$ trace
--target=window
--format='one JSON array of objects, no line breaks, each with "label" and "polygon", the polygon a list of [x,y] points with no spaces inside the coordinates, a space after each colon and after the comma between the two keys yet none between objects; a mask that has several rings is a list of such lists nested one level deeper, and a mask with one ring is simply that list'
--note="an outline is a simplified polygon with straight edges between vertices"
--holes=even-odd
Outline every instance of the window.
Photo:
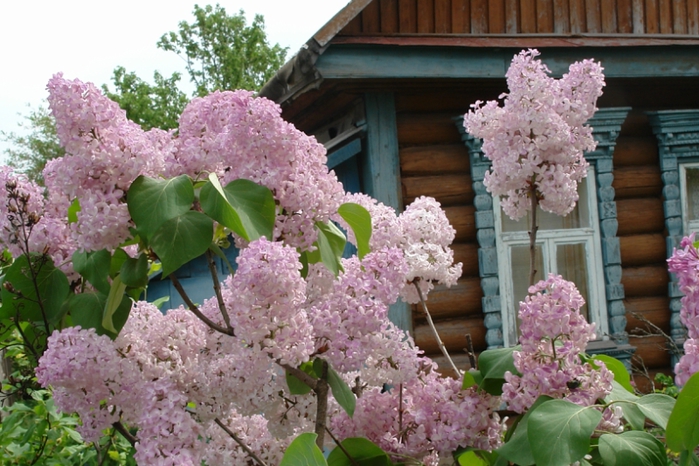
[{"label": "window", "polygon": [[[596,322],[598,337],[607,334],[606,307],[602,257],[598,227],[597,201],[594,171],[591,167],[586,178],[579,185],[579,200],[574,210],[564,217],[539,210],[537,214],[539,227],[536,242],[536,280],[544,279],[549,273],[556,273],[575,283],[586,301],[582,311],[590,321]],[[528,226],[529,222],[528,216],[518,221],[514,221],[504,214],[496,198],[494,202],[494,218],[503,323],[503,337],[505,346],[517,344],[517,314],[519,303],[527,295],[530,259]]]},{"label": "window", "polygon": [[682,214],[684,234],[688,235],[693,232],[699,232],[699,163],[687,163],[680,165],[680,175],[681,179],[680,183],[681,191]]}]

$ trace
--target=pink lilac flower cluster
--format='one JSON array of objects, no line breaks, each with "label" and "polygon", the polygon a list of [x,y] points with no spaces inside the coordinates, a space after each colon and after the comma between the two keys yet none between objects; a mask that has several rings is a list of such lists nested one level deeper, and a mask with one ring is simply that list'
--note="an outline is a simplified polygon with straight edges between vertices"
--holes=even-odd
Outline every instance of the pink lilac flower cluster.
[{"label": "pink lilac flower cluster", "polygon": [[[595,362],[598,368],[581,361],[579,355],[584,352],[588,342],[595,338],[594,324],[589,324],[580,312],[584,300],[574,284],[556,275],[550,274],[547,280],[541,281],[529,289],[529,294],[521,304],[519,313],[522,351],[514,351],[514,365],[521,375],[517,375],[507,372],[502,398],[514,412],[522,413],[527,410],[541,394],[557,398],[563,398],[582,406],[590,406],[610,393],[614,376],[600,360]],[[619,426],[619,413],[606,410],[605,426],[615,431]]]},{"label": "pink lilac flower cluster", "polygon": [[583,157],[583,151],[590,151],[596,147],[591,128],[583,124],[596,112],[595,102],[602,93],[604,82],[601,65],[589,59],[571,65],[568,72],[559,80],[549,77],[550,70],[537,58],[539,51],[527,50],[515,56],[507,73],[507,82],[510,93],[500,95],[505,104],[500,108],[497,101],[477,102],[464,117],[464,126],[469,133],[483,140],[482,151],[492,162],[492,167],[485,175],[484,184],[493,195],[501,196],[501,204],[506,214],[517,221],[531,209],[531,194],[533,189],[543,210],[566,216],[573,208],[578,199],[577,183],[586,176],[588,164]]},{"label": "pink lilac flower cluster", "polygon": [[365,391],[357,401],[355,412],[352,419],[343,412],[331,419],[331,429],[338,438],[342,439],[359,435],[368,438],[386,451],[419,459],[425,464],[438,465],[440,457],[445,459],[460,446],[468,445],[478,449],[492,450],[500,446],[503,427],[498,416],[494,412],[500,405],[499,399],[474,389],[462,390],[459,380],[441,377],[429,360],[423,360],[431,370],[405,384],[396,384],[389,389],[378,387]]},{"label": "pink lilac flower cluster", "polygon": [[675,380],[678,385],[684,385],[693,374],[699,371],[699,252],[695,244],[695,235],[693,233],[681,241],[680,248],[676,248],[668,261],[669,271],[676,275],[680,291],[684,294],[680,314],[681,320],[687,329],[687,338],[684,343],[684,354],[675,367]]}]

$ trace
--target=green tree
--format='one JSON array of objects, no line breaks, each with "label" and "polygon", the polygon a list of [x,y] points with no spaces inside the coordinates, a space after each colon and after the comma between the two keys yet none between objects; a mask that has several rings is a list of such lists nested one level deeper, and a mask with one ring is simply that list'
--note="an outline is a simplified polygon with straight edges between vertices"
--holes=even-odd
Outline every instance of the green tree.
[{"label": "green tree", "polygon": [[195,4],[193,13],[196,20],[192,23],[180,22],[178,32],[170,32],[162,36],[157,45],[163,50],[175,52],[185,60],[187,71],[192,82],[196,87],[196,94],[202,96],[217,90],[244,89],[259,90],[284,62],[287,49],[277,44],[270,46],[267,41],[263,16],[256,15],[251,25],[247,25],[246,19],[242,10],[237,14],[229,17],[225,9],[217,4],[214,8],[208,4],[204,9]]}]

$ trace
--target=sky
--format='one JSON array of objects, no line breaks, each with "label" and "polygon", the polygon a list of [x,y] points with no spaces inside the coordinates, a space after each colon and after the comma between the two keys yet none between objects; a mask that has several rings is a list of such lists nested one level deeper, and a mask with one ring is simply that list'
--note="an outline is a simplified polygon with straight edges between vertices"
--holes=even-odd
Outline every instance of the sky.
[{"label": "sky", "polygon": [[[242,9],[250,23],[256,13],[264,16],[267,34],[270,43],[288,47],[287,58],[291,57],[319,29],[347,4],[349,0],[224,0],[215,1],[196,0],[4,0],[0,2],[0,52],[2,66],[0,70],[0,131],[24,133],[18,124],[23,119],[18,114],[26,114],[29,106],[35,107],[45,102],[47,95],[46,84],[54,73],[63,72],[66,78],[92,82],[99,86],[111,82],[112,71],[118,65],[150,82],[156,69],[166,76],[178,70],[187,79],[183,60],[172,52],[161,51],[156,46],[158,39],[165,33],[176,30],[180,21],[193,22],[193,6],[219,3],[231,15]],[[9,145],[0,140],[0,162]]]}]

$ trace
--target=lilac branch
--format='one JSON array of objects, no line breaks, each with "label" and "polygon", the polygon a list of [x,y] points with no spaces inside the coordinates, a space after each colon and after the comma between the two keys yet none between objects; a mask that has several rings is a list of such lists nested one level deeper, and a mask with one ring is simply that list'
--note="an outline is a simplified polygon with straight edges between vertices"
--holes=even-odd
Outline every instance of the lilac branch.
[{"label": "lilac branch", "polygon": [[257,456],[255,452],[250,449],[241,439],[224,424],[217,418],[214,419],[216,424],[224,430],[234,441],[240,445],[243,450],[254,460],[261,466],[268,466],[265,462]]},{"label": "lilac branch", "polygon": [[189,309],[202,321],[208,326],[214,330],[226,335],[235,336],[235,334],[232,328],[226,328],[217,324],[204,315],[191,300],[177,278],[174,273],[170,273],[169,277],[175,288],[178,292]]},{"label": "lilac branch", "polygon": [[529,286],[533,286],[535,282],[536,270],[536,237],[538,228],[537,223],[537,213],[538,201],[535,182],[536,175],[534,175],[530,185],[531,211],[531,221],[529,233],[530,239],[530,263]]},{"label": "lilac branch", "polygon": [[221,290],[220,282],[218,278],[217,268],[210,250],[206,250],[206,256],[208,265],[213,282],[213,286],[217,300],[220,311],[227,328],[231,331],[233,331],[233,327],[231,325],[229,316],[223,298]]}]

